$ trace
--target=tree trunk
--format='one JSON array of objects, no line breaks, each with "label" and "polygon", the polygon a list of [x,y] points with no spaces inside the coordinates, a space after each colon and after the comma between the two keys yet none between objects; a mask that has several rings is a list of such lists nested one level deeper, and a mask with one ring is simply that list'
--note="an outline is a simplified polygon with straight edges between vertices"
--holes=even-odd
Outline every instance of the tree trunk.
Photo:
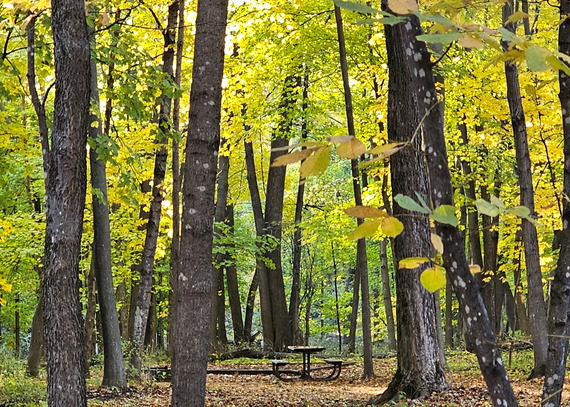
[{"label": "tree trunk", "polygon": [[[425,157],[429,179],[429,190],[434,206],[451,205],[453,201],[453,193],[447,157],[447,151],[440,109],[434,108],[438,101],[429,53],[424,42],[417,41],[416,36],[422,33],[420,22],[416,16],[410,16],[406,22],[393,26],[386,26],[386,42],[388,46],[388,60],[391,77],[399,77],[400,81],[389,86],[393,93],[405,94],[415,102],[415,120],[423,116],[422,128],[423,132]],[[476,345],[475,349],[483,376],[487,384],[490,397],[494,406],[517,406],[517,401],[507,376],[477,284],[469,269],[459,228],[436,221],[436,232],[442,239],[444,246],[443,259],[447,274],[452,283],[459,301],[461,312],[466,321],[469,334]],[[413,127],[405,133],[405,139],[417,129]],[[409,122],[410,112],[402,122]],[[421,351],[416,350],[416,354],[425,354]],[[401,276],[403,269],[396,274]],[[420,312],[426,313],[423,307]],[[413,181],[408,177],[407,182]]]},{"label": "tree trunk", "polygon": [[86,148],[89,108],[90,49],[83,1],[55,0],[52,4],[52,30],[54,42],[55,77],[55,94],[51,146],[44,150],[46,215],[43,296],[44,334],[47,362],[48,402],[49,406],[86,406],[85,364],[83,322],[79,297],[79,264],[87,179],[86,170]]},{"label": "tree trunk", "polygon": [[[150,210],[141,262],[139,286],[135,312],[132,339],[134,348],[131,357],[131,364],[140,376],[141,360],[144,344],[145,334],[151,298],[151,293],[153,278],[154,262],[160,224],[164,188],[163,183],[165,176],[168,152],[166,146],[168,139],[165,132],[170,128],[169,119],[171,104],[171,98],[163,93],[161,97],[157,139],[158,145],[155,157]],[[173,2],[169,7],[167,28],[163,31],[164,43],[163,63],[162,71],[172,79],[173,71],[175,33],[178,11],[178,2]]]},{"label": "tree trunk", "polygon": [[214,201],[220,131],[222,84],[224,61],[224,43],[228,0],[199,0],[197,12],[189,119],[183,189],[183,205],[180,266],[177,282],[178,291],[175,296],[174,363],[172,382],[172,406],[201,407],[205,405],[205,391],[209,343],[209,323],[211,308],[211,289]]},{"label": "tree trunk", "polygon": [[382,239],[379,243],[380,250],[382,290],[384,307],[385,309],[387,330],[388,334],[388,350],[394,351],[397,349],[396,344],[395,329],[390,282],[387,253],[387,239]]},{"label": "tree trunk", "polygon": [[249,288],[248,293],[246,304],[245,318],[244,327],[244,336],[247,343],[251,343],[253,339],[252,336],[252,324],[255,302],[256,293],[258,289],[259,285],[258,280],[258,269],[256,269]]},{"label": "tree trunk", "polygon": [[[267,258],[273,263],[273,267],[266,267],[267,279],[271,302],[274,335],[273,350],[282,350],[292,342],[289,320],[289,315],[286,302],[281,256],[282,240],[283,201],[285,184],[286,166],[270,166],[268,171],[265,207],[264,232],[266,236],[271,236],[276,243],[275,247],[266,254]],[[292,124],[294,103],[297,97],[297,89],[300,85],[300,77],[291,74],[285,78],[280,106],[281,116],[280,122],[275,132],[271,145],[270,163],[274,162],[278,157],[287,153],[283,148],[288,145]],[[264,285],[260,285],[261,290]]]},{"label": "tree trunk", "polygon": [[[425,266],[414,269],[399,269],[395,274],[397,300],[396,304],[398,368],[392,381],[385,392],[373,401],[377,403],[386,402],[396,397],[403,391],[408,397],[421,399],[427,397],[434,391],[440,391],[448,387],[438,351],[434,297],[421,285],[419,277]],[[411,74],[412,68],[406,58],[406,50],[416,38],[404,28],[412,25],[410,21],[394,26],[385,26],[389,73],[388,114],[388,138],[394,141],[408,141],[420,124],[421,116],[417,105],[414,84]],[[399,194],[413,196],[417,192],[428,202],[427,177],[423,156],[419,152],[421,148],[420,138],[414,138],[411,146],[390,157],[392,196]],[[394,202],[392,211],[404,225],[404,232],[395,238],[393,249],[396,258],[394,263],[396,268],[400,260],[409,257],[424,257],[430,254],[430,227],[428,219],[414,216],[400,216],[409,214]],[[421,359],[415,356],[422,355]]]},{"label": "tree trunk", "polygon": [[[92,199],[94,240],[93,254],[99,304],[100,308],[104,350],[104,371],[102,385],[112,387],[123,387],[127,385],[123,358],[121,338],[115,296],[112,270],[109,208],[107,188],[106,163],[100,159],[96,148],[90,148],[91,181],[93,190]],[[90,64],[91,68],[90,91],[91,107],[96,110],[90,116],[89,136],[97,145],[102,133],[102,125],[99,117],[100,107],[100,102],[97,84],[97,69],[95,59],[92,55]],[[90,32],[92,47],[95,48],[95,34]]]},{"label": "tree trunk", "polygon": [[[178,271],[180,247],[180,191],[181,187],[180,166],[180,151],[178,139],[175,137],[172,141],[172,203],[173,207],[172,226],[173,237],[172,238],[170,272],[170,288],[169,297],[167,338],[169,355],[174,359],[172,352],[173,344],[173,327],[174,305],[176,302],[174,298],[176,291],[176,278],[178,275]],[[184,52],[185,1],[178,0],[178,27],[176,51],[176,64],[174,78],[176,84],[179,89],[181,85],[183,50]],[[174,132],[178,134],[180,130],[180,97],[176,97],[174,101],[172,118],[173,122],[172,126]]]},{"label": "tree trunk", "polygon": [[96,315],[97,297],[96,288],[97,284],[96,280],[95,261],[95,248],[93,248],[89,271],[88,272],[85,279],[87,288],[87,299],[85,319],[84,330],[85,344],[84,342],[85,356],[85,367],[86,375],[89,376],[90,361],[95,355],[95,341]]},{"label": "tree trunk", "polygon": [[[356,266],[356,273],[360,278],[360,282],[362,298],[362,315],[363,349],[364,362],[363,371],[363,378],[370,378],[374,376],[374,372],[372,358],[372,349],[371,326],[370,303],[366,239],[362,238],[357,241]],[[339,54],[343,83],[348,134],[352,136],[356,136],[354,125],[351,89],[350,89],[345,42],[341,9],[335,5],[334,9],[335,15],[339,48]],[[356,206],[362,206],[361,187],[359,177],[358,160],[352,158],[351,165],[354,197]],[[365,221],[357,217],[357,225],[359,226]]]},{"label": "tree trunk", "polygon": [[30,348],[27,360],[27,365],[26,372],[29,376],[36,377],[39,375],[39,367],[42,354],[43,342],[42,299],[40,294],[35,312],[32,320]]},{"label": "tree trunk", "polygon": [[262,247],[260,239],[264,236],[264,219],[255,166],[255,161],[252,143],[244,140],[244,146],[248,186],[249,187],[257,239],[256,266],[255,275],[250,288],[246,312],[246,330],[251,335],[251,319],[254,313],[247,313],[250,308],[253,312],[255,293],[258,287],[260,292],[260,300],[262,327],[263,332],[264,346],[266,348],[273,346],[275,335],[274,337],[273,321],[271,309],[271,299],[268,284],[266,266],[262,257]]},{"label": "tree trunk", "polygon": [[[548,319],[548,331],[549,337],[542,406],[547,407],[560,406],[562,389],[564,383],[568,350],[570,286],[570,238],[570,204],[567,199],[563,199],[562,236],[560,240],[560,253],[550,293],[551,298]],[[562,117],[564,140],[564,163],[563,196],[570,196],[570,77],[560,69],[559,74],[560,91],[559,95],[562,111]],[[566,0],[560,0],[560,14],[562,22],[559,28],[559,42],[558,47],[560,52],[570,56],[570,2]]]},{"label": "tree trunk", "polygon": [[355,353],[356,349],[356,336],[358,317],[358,313],[360,298],[360,275],[357,269],[352,269],[353,277],[353,289],[351,303],[350,325],[349,329],[348,348],[348,353]]},{"label": "tree trunk", "polygon": [[[537,232],[535,226],[526,219],[522,219],[522,228],[528,286],[528,302],[529,318],[534,354],[534,368],[529,377],[538,377],[543,375],[546,365],[548,343],[547,334],[547,323],[540,264]],[[529,154],[526,123],[522,102],[517,65],[512,61],[505,61],[504,65],[507,85],[507,97],[510,110],[515,146],[521,205],[526,206],[533,217],[535,212],[534,203],[534,195],[532,182],[531,163]],[[513,5],[507,2],[503,6],[502,12],[503,16],[503,23],[509,31],[516,32],[514,23],[505,24],[507,20],[513,13]],[[508,43],[502,41],[503,50],[508,50]]]},{"label": "tree trunk", "polygon": [[[221,352],[227,345],[227,338],[223,339],[222,331],[225,331],[225,318],[219,318],[224,315],[225,305],[223,282],[224,282],[222,261],[224,257],[224,253],[220,252],[215,254],[212,270],[212,309],[210,321],[210,342],[211,352]],[[230,163],[228,154],[225,152],[219,156],[218,163],[217,189],[214,219],[214,236],[218,238],[223,238],[223,230],[217,225],[224,222],[226,218],[227,201],[229,184],[228,182]],[[222,141],[222,150],[227,142],[224,138]],[[214,247],[221,245],[215,242]]]},{"label": "tree trunk", "polygon": [[454,344],[453,337],[454,332],[453,323],[453,294],[451,282],[449,279],[446,282],[446,290],[445,319],[445,330],[444,343],[447,348],[452,348]]},{"label": "tree trunk", "polygon": [[[230,254],[226,254],[226,262],[231,264],[226,267],[227,288],[233,328],[234,338],[235,343],[239,345],[247,341],[247,338],[244,334],[244,325],[242,316],[241,305],[237,272],[235,264],[235,260]],[[233,238],[234,230],[234,207],[232,203],[226,207],[226,218],[229,228],[229,233]]]},{"label": "tree trunk", "polygon": [[[293,240],[292,280],[289,307],[289,315],[290,333],[292,341],[291,344],[296,345],[300,341],[299,322],[300,290],[300,284],[302,245],[302,230],[301,225],[304,203],[305,181],[300,175],[298,186],[294,220],[295,226]],[[307,139],[307,121],[305,118],[306,111],[308,107],[308,95],[309,77],[307,72],[305,72],[303,83],[302,99],[303,121],[301,132],[301,137],[303,141]]]}]

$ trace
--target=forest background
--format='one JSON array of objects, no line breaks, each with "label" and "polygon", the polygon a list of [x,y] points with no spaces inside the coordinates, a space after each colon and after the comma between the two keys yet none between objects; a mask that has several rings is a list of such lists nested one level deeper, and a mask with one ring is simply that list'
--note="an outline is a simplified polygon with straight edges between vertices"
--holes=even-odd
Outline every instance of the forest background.
[{"label": "forest background", "polygon": [[[354,206],[352,159],[367,151],[368,163],[361,163],[362,204],[392,212],[393,188],[387,158],[408,146],[387,136],[388,66],[383,25],[369,19],[366,8],[345,5],[345,34],[354,120],[353,132],[346,130],[346,87],[340,71],[337,30],[331,3],[267,2],[230,3],[226,36],[215,239],[210,344],[212,353],[225,351],[230,338],[238,348],[262,337],[266,349],[278,350],[289,343],[321,343],[340,351],[357,352],[367,329],[359,330],[359,278],[354,240],[368,239],[367,260],[370,289],[370,333],[375,353],[396,349],[394,274],[400,272],[392,246],[400,226],[377,228],[378,222],[355,231],[356,222],[344,211]],[[520,218],[536,222],[542,302],[549,304],[549,290],[558,258],[564,198],[562,191],[564,152],[557,69],[564,66],[552,60],[561,11],[548,3],[517,3],[518,9],[505,18],[502,3],[490,2],[471,4],[451,1],[422,4],[424,29],[432,35],[423,39],[433,45],[440,98],[445,106],[445,130],[457,215],[431,216],[438,221],[456,216],[466,237],[465,250],[482,287],[490,287],[484,300],[498,336],[531,337],[526,257]],[[97,105],[92,92],[92,110],[102,121],[100,132],[90,133],[89,147],[106,166],[108,188],[88,186],[80,264],[87,360],[101,347],[102,307],[97,308],[93,208],[97,202],[108,202],[111,234],[111,261],[121,339],[135,344],[126,348],[135,370],[140,369],[141,348],[169,351],[172,274],[176,272],[180,214],[180,145],[188,129],[188,92],[191,82],[195,4],[187,4],[184,20],[178,3],[126,2],[98,2],[87,5],[87,17],[92,28],[92,58],[96,67]],[[0,335],[5,348],[25,357],[34,332],[41,332],[39,298],[44,249],[44,184],[41,133],[52,125],[54,71],[49,2],[10,1],[2,9],[3,66],[0,107],[1,189],[0,247],[2,296],[0,312]],[[531,166],[534,208],[524,209],[503,61],[517,61]],[[437,327],[442,347],[464,346],[464,322],[449,281],[445,289],[436,268],[423,284],[435,292]],[[281,312],[264,313],[263,271],[283,287],[267,287],[264,294],[279,292]],[[419,217],[435,213],[410,193],[417,207],[404,197],[396,202]],[[299,152],[285,160],[289,168],[270,166],[270,155],[292,149],[288,144],[298,144]],[[430,250],[418,256],[439,263],[437,233]],[[147,295],[148,319],[136,320]],[[501,27],[517,22],[518,36]],[[270,178],[280,170],[281,183]],[[362,145],[345,136],[354,133]]]}]

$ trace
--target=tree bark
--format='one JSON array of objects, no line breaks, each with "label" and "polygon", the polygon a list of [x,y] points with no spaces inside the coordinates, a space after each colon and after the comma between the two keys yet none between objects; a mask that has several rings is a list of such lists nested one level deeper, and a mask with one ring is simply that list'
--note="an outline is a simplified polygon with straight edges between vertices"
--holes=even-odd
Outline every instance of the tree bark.
[{"label": "tree bark", "polygon": [[[100,103],[99,92],[97,86],[97,68],[94,56],[92,56],[90,64],[91,68],[90,89],[91,107],[96,110],[90,116],[89,136],[96,146],[90,149],[91,182],[93,191],[92,198],[94,242],[93,254],[99,304],[100,308],[104,351],[104,371],[102,385],[121,388],[126,386],[126,377],[124,365],[121,338],[114,289],[111,254],[111,241],[108,197],[107,189],[106,163],[101,159],[97,151],[98,142],[102,136],[102,125],[99,117]],[[92,46],[95,49],[95,42],[94,33],[90,33]]]},{"label": "tree bark", "polygon": [[[174,296],[176,292],[176,279],[178,275],[178,271],[180,247],[180,194],[181,184],[180,151],[178,138],[176,136],[172,141],[172,203],[173,207],[172,228],[173,233],[171,251],[170,289],[169,297],[167,338],[168,342],[168,351],[172,359],[174,359],[172,352],[173,344],[174,304],[176,303]],[[185,1],[178,0],[178,27],[176,49],[176,60],[174,80],[179,89],[181,85],[183,50],[184,52]],[[172,116],[174,134],[179,134],[180,128],[180,97],[176,97],[174,100]]]},{"label": "tree bark", "polygon": [[91,260],[89,269],[85,277],[87,293],[86,298],[87,301],[86,308],[84,330],[84,335],[85,341],[84,345],[85,353],[85,367],[86,375],[89,376],[90,361],[95,355],[95,344],[96,340],[95,336],[96,320],[96,315],[97,295],[96,288],[97,284],[96,280],[95,261],[95,248],[92,252]]},{"label": "tree bark", "polygon": [[[410,398],[427,398],[432,392],[444,390],[448,387],[440,357],[437,336],[434,297],[421,285],[419,277],[425,266],[414,269],[398,269],[395,274],[397,300],[396,305],[398,367],[395,375],[385,392],[374,400],[374,403],[387,402],[403,392]],[[423,157],[420,153],[421,141],[418,137],[409,140],[420,125],[421,116],[419,111],[415,86],[411,72],[413,68],[406,58],[406,47],[411,47],[411,42],[415,41],[415,35],[405,29],[413,24],[409,21],[395,26],[385,26],[389,73],[388,114],[388,136],[391,141],[409,141],[411,146],[390,157],[392,196],[399,194],[413,196],[417,193],[429,202],[426,169]],[[393,213],[404,225],[404,232],[394,239],[395,268],[401,259],[411,257],[427,257],[430,252],[430,228],[429,221],[426,217],[406,216],[410,214],[394,202]],[[422,355],[421,359],[415,356]]]},{"label": "tree bark", "polygon": [[41,292],[40,294],[37,306],[32,320],[30,348],[27,360],[27,365],[26,372],[29,376],[36,377],[39,375],[39,367],[42,353],[43,343],[43,328],[42,303]]},{"label": "tree bark", "polygon": [[379,243],[380,250],[382,290],[383,300],[385,310],[388,339],[388,349],[394,351],[397,349],[394,320],[389,272],[388,266],[387,249],[387,239],[382,239]]},{"label": "tree bark", "polygon": [[[224,268],[222,265],[224,254],[220,252],[215,255],[212,270],[212,309],[210,321],[210,341],[211,351],[216,352],[222,351],[227,345],[227,338],[223,338],[222,331],[225,330],[225,318],[219,318],[224,315],[225,307],[225,299],[223,295],[223,272]],[[223,238],[223,230],[217,225],[224,222],[226,218],[226,213],[229,183],[228,182],[230,163],[228,153],[224,153],[219,156],[218,163],[217,190],[217,194],[214,218],[214,237]],[[222,150],[227,140],[222,140]],[[214,243],[214,246],[220,246],[220,243]]]},{"label": "tree bark", "polygon": [[[551,289],[551,296],[548,320],[548,350],[542,401],[542,407],[551,407],[560,406],[562,389],[564,382],[568,349],[569,321],[570,286],[570,228],[570,204],[567,199],[563,199],[562,236],[560,240],[560,253]],[[559,96],[561,105],[564,141],[564,163],[563,196],[570,196],[570,77],[560,69],[559,74],[560,91]],[[559,28],[558,48],[560,52],[570,56],[570,2],[566,0],[560,0],[560,14],[562,22]]]},{"label": "tree bark", "polygon": [[[390,87],[394,92],[407,93],[417,105],[416,111],[423,116],[422,128],[424,139],[425,158],[429,179],[429,191],[435,208],[443,204],[451,205],[453,201],[453,192],[447,157],[447,151],[440,109],[435,108],[438,101],[429,53],[425,44],[417,40],[415,36],[423,33],[417,16],[410,16],[406,22],[386,28],[390,72],[396,71],[395,75],[402,75],[404,82],[398,82],[400,86]],[[517,401],[507,376],[477,284],[469,269],[459,228],[436,221],[436,232],[442,239],[444,246],[443,260],[449,280],[451,280],[459,302],[462,315],[466,321],[468,335],[472,336],[479,364],[494,406],[517,406]],[[415,132],[413,128],[406,137]],[[409,114],[404,121],[409,122]],[[425,353],[416,350],[418,355]]]},{"label": "tree bark", "polygon": [[[363,349],[364,362],[363,371],[363,378],[370,378],[374,376],[372,356],[371,320],[367,254],[366,239],[362,238],[357,241],[356,266],[356,273],[360,278],[360,282],[362,298],[362,315]],[[334,8],[339,48],[339,54],[343,83],[348,134],[356,137],[353,116],[353,112],[351,91],[349,81],[347,58],[341,10],[336,4]],[[356,207],[362,205],[361,187],[359,177],[358,160],[352,158],[351,163],[351,169],[355,202]],[[365,221],[357,217],[357,225],[359,226]]]},{"label": "tree bark", "polygon": [[[525,259],[528,287],[528,304],[529,318],[534,354],[534,368],[529,377],[538,377],[544,375],[546,364],[548,346],[546,308],[544,298],[536,227],[526,219],[522,219],[522,230],[525,253]],[[533,217],[535,212],[534,203],[534,194],[532,182],[531,164],[529,152],[525,117],[523,108],[517,67],[513,61],[505,61],[504,65],[507,85],[507,94],[514,137],[521,205],[526,206]],[[503,23],[509,31],[515,32],[515,23],[506,24],[507,19],[513,14],[513,4],[506,2],[502,7]],[[508,43],[502,41],[503,50],[508,50]]]},{"label": "tree bark", "polygon": [[[145,334],[151,298],[151,293],[153,278],[154,262],[162,209],[162,205],[164,190],[163,184],[165,176],[168,152],[166,146],[168,142],[167,132],[170,128],[169,119],[172,99],[163,92],[161,98],[157,139],[158,146],[155,156],[152,190],[152,198],[149,217],[146,227],[146,233],[141,263],[138,294],[134,316],[132,339],[134,348],[131,357],[131,364],[140,376],[141,366],[141,360],[144,344]],[[173,70],[175,33],[178,11],[178,4],[175,0],[169,7],[167,27],[163,30],[164,44],[163,62],[162,70],[169,78],[173,78]]]},{"label": "tree bark", "polygon": [[186,150],[183,190],[183,205],[180,266],[177,282],[178,291],[175,296],[174,363],[172,382],[172,406],[201,407],[205,405],[205,391],[209,342],[209,323],[211,308],[211,284],[214,202],[218,150],[220,141],[220,128],[225,29],[227,21],[228,0],[199,0],[197,12],[189,119],[189,129]]},{"label": "tree bark", "polygon": [[45,241],[43,295],[44,334],[47,362],[48,402],[49,406],[87,406],[86,395],[83,325],[79,295],[79,264],[87,179],[86,170],[86,148],[89,108],[90,49],[83,1],[53,0],[52,5],[52,31],[54,43],[55,77],[55,94],[51,146],[46,149],[48,143],[42,143],[45,171],[46,226]]},{"label": "tree bark", "polygon": [[[237,272],[235,264],[235,260],[230,254],[226,254],[226,263],[232,263],[225,268],[226,272],[228,296],[232,320],[234,339],[235,343],[239,345],[247,341],[247,339],[244,334],[244,325],[242,315]],[[234,204],[229,204],[226,209],[226,218],[229,228],[230,236],[233,236],[234,230]]]}]

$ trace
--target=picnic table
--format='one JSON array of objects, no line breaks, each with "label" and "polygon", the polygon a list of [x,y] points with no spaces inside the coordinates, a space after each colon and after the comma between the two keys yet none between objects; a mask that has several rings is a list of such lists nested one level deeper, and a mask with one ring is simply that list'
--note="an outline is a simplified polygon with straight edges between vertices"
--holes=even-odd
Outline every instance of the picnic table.
[{"label": "picnic table", "polygon": [[[291,352],[300,353],[303,355],[302,371],[288,370],[284,370],[282,369],[290,363],[285,360],[272,360],[273,374],[281,380],[288,381],[300,379],[303,380],[334,380],[340,375],[342,364],[342,360],[324,359],[328,366],[311,367],[311,354],[322,352],[326,348],[321,346],[288,346],[288,348]],[[311,371],[320,370],[331,369],[329,375],[316,377],[311,376]]]}]

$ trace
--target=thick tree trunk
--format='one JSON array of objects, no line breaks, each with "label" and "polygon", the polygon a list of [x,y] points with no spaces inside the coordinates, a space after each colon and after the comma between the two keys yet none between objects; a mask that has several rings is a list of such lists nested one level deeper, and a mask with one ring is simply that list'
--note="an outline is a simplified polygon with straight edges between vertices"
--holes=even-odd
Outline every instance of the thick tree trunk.
[{"label": "thick tree trunk", "polygon": [[[153,278],[154,262],[159,231],[164,191],[163,181],[165,177],[168,153],[166,146],[168,142],[166,131],[170,128],[169,119],[171,104],[171,98],[164,93],[161,97],[157,139],[158,145],[155,157],[152,190],[152,199],[150,207],[149,217],[146,227],[146,233],[142,256],[139,283],[139,287],[134,318],[132,338],[134,348],[131,357],[131,364],[140,376],[141,366],[141,358],[143,350],[150,303]],[[162,72],[173,78],[173,70],[175,33],[178,11],[178,2],[170,3],[167,26],[163,33],[164,41],[164,47]]]},{"label": "thick tree trunk", "polygon": [[[546,308],[544,298],[536,227],[526,219],[522,219],[522,227],[528,287],[528,305],[531,334],[533,342],[534,360],[534,367],[530,377],[543,376],[546,365],[548,343],[547,332]],[[513,61],[506,61],[504,65],[507,85],[507,97],[509,105],[515,145],[518,178],[520,189],[520,204],[529,208],[532,217],[535,211],[530,157],[529,152],[525,117],[523,108],[517,67]],[[509,31],[515,32],[515,23],[506,24],[507,19],[513,14],[513,5],[507,1],[503,6],[503,23]],[[508,43],[503,42],[503,50],[508,49]]]},{"label": "thick tree trunk", "polygon": [[351,271],[353,275],[353,284],[352,291],[351,308],[350,321],[348,343],[348,352],[352,354],[356,352],[356,335],[358,318],[358,314],[360,299],[360,275],[357,269],[352,269]]},{"label": "thick tree trunk", "polygon": [[90,49],[83,1],[53,0],[52,5],[52,30],[54,42],[55,77],[55,94],[51,146],[43,151],[46,170],[45,177],[46,221],[43,296],[44,335],[47,359],[48,405],[53,406],[86,406],[86,395],[83,322],[79,297],[79,264],[87,179],[86,170],[86,148],[89,108]]},{"label": "thick tree trunk", "polygon": [[[420,113],[423,117],[422,127],[424,138],[424,148],[429,180],[429,190],[434,207],[442,205],[451,205],[453,201],[453,193],[447,157],[447,153],[441,111],[434,106],[438,103],[429,52],[424,42],[417,41],[416,36],[423,32],[418,17],[410,16],[406,22],[386,28],[390,74],[400,78],[401,82],[394,83],[393,92],[406,93],[416,102],[416,121]],[[475,351],[494,406],[516,406],[517,402],[506,373],[476,281],[469,270],[460,232],[456,226],[436,222],[436,232],[442,239],[444,246],[443,258],[448,277],[451,281],[459,301],[461,312],[466,321],[468,334],[475,344]],[[400,122],[409,122],[410,114]],[[415,133],[413,127],[405,137]],[[417,350],[417,354],[425,354]]]},{"label": "thick tree trunk", "polygon": [[192,79],[188,133],[183,189],[183,207],[180,263],[175,306],[174,352],[175,358],[172,381],[172,406],[201,407],[205,405],[205,390],[209,344],[209,322],[211,309],[213,224],[215,187],[220,136],[221,105],[225,30],[227,19],[227,0],[198,0]]},{"label": "thick tree trunk", "polygon": [[[394,377],[385,392],[373,401],[377,403],[386,402],[396,397],[403,391],[410,398],[425,398],[435,391],[440,391],[448,387],[438,349],[434,298],[420,283],[420,275],[425,266],[414,269],[398,269],[395,274],[397,300],[396,304],[398,369]],[[407,32],[403,23],[396,26],[385,26],[389,73],[388,114],[388,138],[394,141],[408,141],[420,124],[421,116],[417,106],[415,84],[411,75],[412,68],[406,59],[405,52],[411,41],[415,41],[415,37]],[[421,148],[421,140],[415,137],[411,146],[390,157],[392,196],[399,194],[414,196],[417,192],[428,202],[427,177],[423,156],[419,152]],[[392,211],[404,225],[404,232],[395,238],[393,249],[396,257],[395,262],[396,267],[400,260],[410,257],[427,257],[430,252],[430,227],[428,219],[414,216],[398,216],[410,214],[394,202]],[[421,359],[415,356],[422,355]],[[412,26],[408,20],[407,25]]]},{"label": "thick tree trunk", "polygon": [[[370,300],[368,274],[367,249],[365,237],[357,240],[356,267],[356,273],[360,278],[360,282],[362,298],[362,315],[363,349],[364,362],[363,373],[363,378],[370,378],[374,376],[372,357],[371,321],[370,308]],[[348,68],[345,42],[341,9],[335,5],[334,9],[335,15],[339,48],[339,54],[343,84],[348,134],[356,137],[353,117],[352,96],[349,81]],[[362,205],[361,187],[359,178],[358,160],[352,158],[351,163],[351,169],[355,202],[356,207]],[[357,217],[357,225],[361,225],[365,220]],[[358,302],[354,303],[357,307]]]},{"label": "thick tree trunk", "polygon": [[[554,407],[560,405],[562,388],[564,383],[568,350],[570,287],[570,218],[570,203],[564,198],[563,207],[562,224],[563,228],[560,243],[560,253],[551,289],[551,296],[548,320],[548,330],[549,338],[542,407]],[[563,196],[570,196],[570,77],[561,70],[559,74],[560,91],[559,95],[562,111],[562,117],[564,140],[564,165]],[[558,47],[560,52],[570,56],[570,2],[566,0],[560,0],[560,12],[562,23],[559,27],[559,42]]]},{"label": "thick tree trunk", "polygon": [[[103,342],[104,346],[104,372],[102,385],[112,387],[126,387],[126,380],[119,323],[116,304],[112,271],[109,207],[107,189],[106,163],[100,159],[96,148],[91,148],[90,153],[91,181],[93,190],[92,199],[94,239],[94,248],[93,252],[99,305],[100,306]],[[96,110],[90,117],[89,135],[95,144],[102,135],[102,126],[99,117],[100,102],[97,84],[97,69],[95,59],[92,55],[91,60],[90,96],[92,108]],[[91,32],[91,42],[94,49],[95,46],[95,35]]]}]

